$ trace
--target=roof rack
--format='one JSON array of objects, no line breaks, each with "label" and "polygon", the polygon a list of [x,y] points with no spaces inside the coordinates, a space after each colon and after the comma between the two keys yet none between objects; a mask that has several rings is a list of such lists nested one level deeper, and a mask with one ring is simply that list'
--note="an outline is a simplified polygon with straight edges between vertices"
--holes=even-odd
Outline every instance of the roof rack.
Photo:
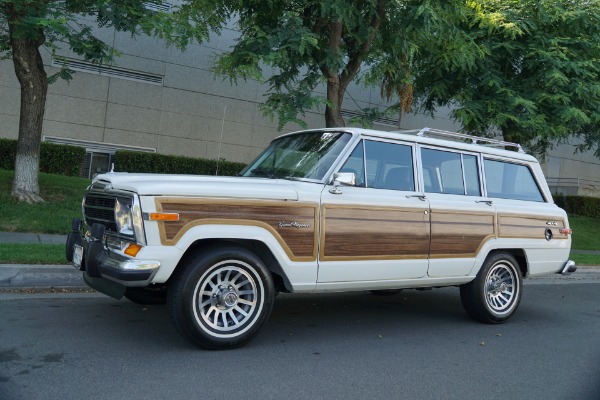
[{"label": "roof rack", "polygon": [[426,127],[418,131],[414,130],[401,131],[398,133],[415,133],[416,131],[417,136],[422,136],[423,138],[427,134],[431,134],[459,139],[470,140],[472,144],[477,144],[486,143],[490,145],[497,146],[503,146],[512,147],[516,148],[519,153],[526,153],[523,149],[520,144],[476,136],[454,132],[453,132]]}]

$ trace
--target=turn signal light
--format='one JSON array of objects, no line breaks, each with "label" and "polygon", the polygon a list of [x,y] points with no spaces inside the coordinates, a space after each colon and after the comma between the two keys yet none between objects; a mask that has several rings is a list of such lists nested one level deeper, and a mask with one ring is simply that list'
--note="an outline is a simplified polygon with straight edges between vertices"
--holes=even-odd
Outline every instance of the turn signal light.
[{"label": "turn signal light", "polygon": [[560,230],[559,228],[559,233],[564,234],[572,234],[572,230],[567,228],[561,228]]},{"label": "turn signal light", "polygon": [[179,214],[177,213],[150,213],[149,216],[149,220],[152,221],[179,221]]},{"label": "turn signal light", "polygon": [[139,252],[142,248],[143,247],[139,245],[134,243],[130,243],[126,249],[125,249],[124,253],[132,257],[135,257]]}]

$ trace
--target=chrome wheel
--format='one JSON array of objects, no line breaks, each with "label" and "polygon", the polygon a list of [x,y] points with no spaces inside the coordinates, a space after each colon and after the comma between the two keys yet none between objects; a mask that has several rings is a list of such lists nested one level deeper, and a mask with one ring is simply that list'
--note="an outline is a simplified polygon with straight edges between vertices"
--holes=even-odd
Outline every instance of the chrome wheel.
[{"label": "chrome wheel", "polygon": [[195,317],[200,327],[213,336],[224,338],[232,337],[243,334],[247,330],[252,327],[260,314],[264,303],[264,288],[259,275],[252,266],[239,260],[224,260],[210,267],[199,280],[193,295]]},{"label": "chrome wheel", "polygon": [[522,288],[522,280],[521,271],[516,258],[508,252],[498,252],[489,255],[482,266],[474,280],[466,284],[460,286],[461,301],[467,314],[476,320],[486,323],[502,323],[507,321],[515,312],[520,304]]},{"label": "chrome wheel", "polygon": [[501,261],[492,267],[486,276],[485,287],[485,299],[488,306],[492,311],[498,314],[505,314],[510,312],[515,303],[515,298],[517,297],[519,288],[516,284],[517,279],[515,267],[509,264],[505,261]]}]

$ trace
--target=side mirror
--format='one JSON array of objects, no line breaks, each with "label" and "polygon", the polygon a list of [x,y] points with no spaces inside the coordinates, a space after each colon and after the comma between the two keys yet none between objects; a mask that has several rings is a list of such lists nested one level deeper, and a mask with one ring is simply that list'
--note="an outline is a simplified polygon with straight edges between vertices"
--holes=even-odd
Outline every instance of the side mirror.
[{"label": "side mirror", "polygon": [[355,173],[351,172],[336,172],[338,173],[334,173],[334,186],[337,182],[338,183],[345,186],[356,186],[356,177]]},{"label": "side mirror", "polygon": [[342,192],[340,188],[341,185],[348,186],[356,186],[356,175],[352,172],[337,172],[339,173],[334,173],[333,178],[333,183],[334,187],[329,190],[331,194],[341,194]]}]

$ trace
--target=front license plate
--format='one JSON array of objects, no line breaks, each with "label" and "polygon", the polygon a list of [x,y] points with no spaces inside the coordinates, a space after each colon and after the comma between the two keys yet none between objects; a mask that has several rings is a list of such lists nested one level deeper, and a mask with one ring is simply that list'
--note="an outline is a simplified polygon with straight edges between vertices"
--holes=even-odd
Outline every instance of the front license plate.
[{"label": "front license plate", "polygon": [[73,261],[72,262],[74,266],[75,267],[79,269],[81,266],[83,255],[84,250],[82,246],[75,244],[74,246],[74,250],[72,259]]}]

